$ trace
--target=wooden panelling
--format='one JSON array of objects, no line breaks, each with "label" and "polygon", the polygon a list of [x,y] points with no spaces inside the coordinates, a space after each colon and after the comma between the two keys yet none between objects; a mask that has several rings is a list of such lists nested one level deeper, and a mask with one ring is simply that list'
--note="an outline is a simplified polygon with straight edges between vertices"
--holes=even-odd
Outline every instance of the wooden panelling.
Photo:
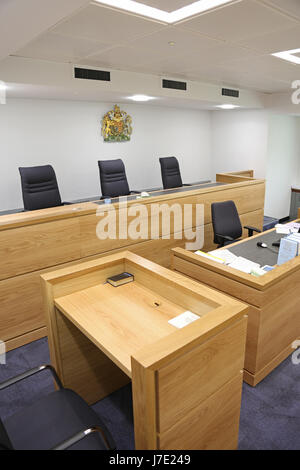
[{"label": "wooden panelling", "polygon": [[[176,449],[179,450],[233,450],[237,449],[240,412],[242,374],[238,373],[233,379],[207,398],[207,400],[196,407],[179,422],[171,428],[158,436],[158,443],[159,449],[168,450]],[[190,390],[186,389],[186,394],[189,394]]]},{"label": "wooden panelling", "polygon": [[234,325],[226,329],[203,344],[192,350],[158,371],[158,392],[160,397],[159,404],[159,432],[164,433],[176,423],[181,420],[227,382],[233,378],[243,369],[244,365],[245,342],[247,323],[246,318],[238,322]]},{"label": "wooden panelling", "polygon": [[296,290],[291,288],[289,292],[283,292],[280,298],[270,303],[261,309],[260,316],[260,323],[256,372],[264,368],[269,363],[282,351],[291,346],[294,340],[300,339],[300,311],[299,296],[295,293],[299,290],[297,286]]},{"label": "wooden panelling", "polygon": [[0,256],[1,260],[0,279],[4,279],[18,275],[34,271],[80,258],[80,236],[79,223],[77,219],[68,219],[25,227],[17,228],[13,230],[8,230],[0,231]]},{"label": "wooden panelling", "polygon": [[[241,216],[242,223],[261,227],[263,218],[264,190],[264,180],[239,181],[249,175],[247,171],[238,173],[239,183],[206,188],[199,188],[175,193],[151,194],[151,198],[128,201],[128,208],[121,207],[116,199],[106,207],[91,203],[85,203],[1,216],[0,221],[0,255],[1,259],[0,278],[0,336],[7,341],[17,338],[19,345],[23,334],[25,344],[27,334],[44,326],[40,288],[37,282],[40,274],[63,266],[127,249],[169,268],[171,249],[175,247],[185,248],[187,243],[194,242],[195,228],[203,232],[204,244],[202,248],[206,251],[214,248],[210,206],[212,202],[233,199],[236,203]],[[117,230],[115,239],[99,240],[95,229],[101,219],[97,214],[102,208],[109,211],[116,211]],[[182,236],[181,224],[174,224],[174,215],[171,209],[170,228],[170,237],[162,238],[168,235],[168,209],[174,205],[181,210],[185,204],[193,204],[192,217],[185,225],[185,235]],[[127,237],[127,230],[135,216],[140,216],[140,222],[148,221],[148,233],[142,234],[149,239]],[[155,220],[153,230],[158,238],[151,238],[151,230],[150,217],[153,207],[159,205],[164,205],[166,212]],[[204,204],[204,220],[197,221],[195,204]],[[119,228],[125,238],[119,237]],[[125,212],[129,220],[125,221]],[[254,193],[256,197],[248,197]]]},{"label": "wooden panelling", "polygon": [[60,356],[61,370],[60,377],[65,387],[73,389],[90,404],[100,400],[121,387],[129,383],[129,379],[111,360],[71,323],[68,319],[57,313],[58,345]]},{"label": "wooden panelling", "polygon": [[33,273],[28,275],[20,276],[6,280],[0,281],[0,338],[5,341],[15,338],[40,328],[45,327],[45,319],[43,313],[43,309],[39,273]]},{"label": "wooden panelling", "polygon": [[47,331],[46,327],[44,327],[33,331],[23,334],[20,336],[12,339],[5,342],[6,350],[7,351],[9,351],[20,347],[24,345],[32,342],[38,340],[47,336]]},{"label": "wooden panelling", "polygon": [[[276,266],[274,270],[260,277],[253,276],[214,262],[181,249],[174,249],[172,265],[175,270],[232,296],[246,302],[250,306],[247,337],[245,364],[245,381],[254,386],[264,378],[292,352],[292,343],[300,338],[300,310],[298,298],[298,288],[300,281],[300,257],[295,258],[280,266]],[[244,240],[237,243],[242,244],[248,242]]]}]

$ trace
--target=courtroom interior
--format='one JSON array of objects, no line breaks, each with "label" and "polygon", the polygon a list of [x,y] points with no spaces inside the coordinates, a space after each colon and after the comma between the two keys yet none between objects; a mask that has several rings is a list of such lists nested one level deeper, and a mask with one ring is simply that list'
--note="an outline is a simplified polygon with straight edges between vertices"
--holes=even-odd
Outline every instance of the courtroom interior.
[{"label": "courtroom interior", "polygon": [[0,235],[0,450],[84,450],[131,451],[254,450],[300,450],[300,0],[1,0],[0,9]]}]

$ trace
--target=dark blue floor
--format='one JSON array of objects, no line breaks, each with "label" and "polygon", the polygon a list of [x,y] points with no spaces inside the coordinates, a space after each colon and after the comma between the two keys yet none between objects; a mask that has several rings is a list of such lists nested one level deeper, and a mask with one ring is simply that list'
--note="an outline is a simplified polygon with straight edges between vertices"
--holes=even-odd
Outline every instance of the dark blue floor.
[{"label": "dark blue floor", "polygon": [[[239,449],[293,450],[300,449],[300,365],[293,365],[290,357],[288,358],[254,389],[244,383],[240,427]],[[127,386],[94,405],[94,409],[99,413],[114,436],[118,449],[127,450],[134,449],[131,390],[130,386]],[[4,419],[35,399],[42,394],[46,394],[54,389],[52,380],[46,371],[38,375],[1,392],[0,393],[0,416]],[[49,355],[47,339],[43,339],[7,353],[7,365],[0,365],[0,382],[37,365],[49,363]]]}]

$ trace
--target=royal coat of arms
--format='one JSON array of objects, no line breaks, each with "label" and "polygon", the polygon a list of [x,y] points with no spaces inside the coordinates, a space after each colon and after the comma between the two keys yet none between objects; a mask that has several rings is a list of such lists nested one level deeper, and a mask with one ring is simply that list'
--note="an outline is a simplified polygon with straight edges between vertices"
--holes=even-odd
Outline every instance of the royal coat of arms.
[{"label": "royal coat of arms", "polygon": [[105,142],[119,142],[130,141],[130,137],[132,133],[132,118],[125,112],[120,110],[120,106],[115,105],[113,110],[109,111],[104,117],[102,123],[102,134]]}]

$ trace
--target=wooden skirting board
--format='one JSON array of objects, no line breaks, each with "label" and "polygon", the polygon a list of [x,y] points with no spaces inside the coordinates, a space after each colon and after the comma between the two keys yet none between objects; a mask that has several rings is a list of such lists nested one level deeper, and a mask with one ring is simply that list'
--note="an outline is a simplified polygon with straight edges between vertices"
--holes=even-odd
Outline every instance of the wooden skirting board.
[{"label": "wooden skirting board", "polygon": [[[0,339],[11,345],[22,345],[22,336],[25,344],[30,336],[34,337],[33,332],[44,331],[45,319],[43,315],[39,276],[58,267],[68,267],[77,262],[90,260],[127,249],[164,266],[169,267],[171,248],[184,247],[189,240],[184,237],[182,229],[178,230],[171,217],[170,239],[164,238],[166,230],[161,222],[157,225],[158,239],[120,239],[117,235],[115,239],[100,240],[96,234],[96,228],[100,218],[96,213],[100,206],[92,202],[28,212],[0,216]],[[250,224],[262,229],[265,187],[265,181],[253,178],[253,171],[247,171],[230,174],[218,174],[216,179],[221,185],[213,187],[206,187],[165,194],[153,192],[148,199],[128,201],[128,210],[134,205],[144,204],[147,209],[145,216],[149,223],[152,204],[165,204],[168,208],[177,203],[181,208],[185,204],[193,204],[193,217],[186,229],[187,238],[197,229],[203,231],[205,243],[203,249],[207,251],[214,248],[211,218],[211,202],[235,200],[243,225]],[[104,211],[115,209],[117,220],[121,224],[121,229],[126,230],[133,217],[128,215],[127,223],[122,222],[125,209],[113,200],[111,206],[101,206]],[[197,225],[195,204],[204,204],[204,219],[201,225]]]}]

